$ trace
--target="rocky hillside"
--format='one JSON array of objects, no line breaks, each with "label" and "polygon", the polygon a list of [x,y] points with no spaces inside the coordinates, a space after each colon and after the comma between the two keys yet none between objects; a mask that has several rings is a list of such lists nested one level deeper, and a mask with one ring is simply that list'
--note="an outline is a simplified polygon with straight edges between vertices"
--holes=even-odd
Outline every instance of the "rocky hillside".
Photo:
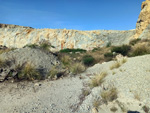
[{"label": "rocky hillside", "polygon": [[147,38],[149,37],[149,31],[150,31],[148,26],[150,23],[150,0],[146,0],[146,1],[142,3],[142,9],[137,22],[136,26],[136,30],[123,31],[109,30],[105,30],[85,31],[72,30],[60,29],[34,29],[29,27],[25,27],[13,25],[10,25],[0,24],[0,44],[9,47],[13,47],[20,48],[26,45],[27,44],[39,43],[40,41],[45,40],[49,41],[55,48],[55,50],[58,50],[66,48],[80,48],[89,50],[98,47],[106,46],[109,42],[113,45],[120,45],[129,43],[129,41],[133,38],[144,38],[142,37]]}]

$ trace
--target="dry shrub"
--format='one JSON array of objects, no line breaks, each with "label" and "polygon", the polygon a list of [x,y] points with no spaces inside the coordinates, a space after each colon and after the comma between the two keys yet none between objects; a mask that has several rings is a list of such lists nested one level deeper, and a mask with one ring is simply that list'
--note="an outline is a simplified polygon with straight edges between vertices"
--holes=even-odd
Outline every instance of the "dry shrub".
[{"label": "dry shrub", "polygon": [[135,47],[134,45],[130,53],[130,56],[134,56],[132,57],[137,56],[148,54],[150,53],[150,46],[149,48],[148,44],[142,43],[138,43],[140,44],[136,44]]},{"label": "dry shrub", "polygon": [[72,63],[74,64],[70,65],[69,69],[72,73],[73,74],[78,74],[85,71],[86,68],[85,67],[82,63]]},{"label": "dry shrub", "polygon": [[54,66],[50,71],[48,75],[48,76],[50,79],[54,79],[56,76],[58,72],[56,66]]},{"label": "dry shrub", "polygon": [[122,64],[118,61],[117,61],[111,66],[110,67],[111,71],[112,70],[116,68],[119,68],[121,65]]},{"label": "dry shrub", "polygon": [[93,108],[94,106],[97,110],[99,107],[102,103],[103,102],[99,99],[95,100],[93,102]]},{"label": "dry shrub", "polygon": [[39,72],[40,71],[37,71],[31,63],[26,63],[24,67],[23,67],[18,75],[18,79],[21,80],[40,80],[42,76],[41,75]]},{"label": "dry shrub", "polygon": [[66,66],[69,67],[71,63],[71,59],[69,55],[65,55],[61,57],[61,61],[65,67]]},{"label": "dry shrub", "polygon": [[113,100],[117,99],[118,95],[117,97],[118,92],[116,88],[113,87],[109,90],[105,90],[101,92],[101,96],[104,103],[112,102]]},{"label": "dry shrub", "polygon": [[99,86],[104,82],[104,78],[108,75],[107,74],[106,72],[101,72],[101,73],[97,75],[93,78],[92,79],[90,83],[90,87],[93,87],[91,88]]}]

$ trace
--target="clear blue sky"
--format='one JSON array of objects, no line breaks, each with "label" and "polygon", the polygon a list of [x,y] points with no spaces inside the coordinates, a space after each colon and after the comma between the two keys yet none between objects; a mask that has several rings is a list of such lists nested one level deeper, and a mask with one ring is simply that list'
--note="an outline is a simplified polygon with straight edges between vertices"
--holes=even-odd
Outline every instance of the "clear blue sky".
[{"label": "clear blue sky", "polygon": [[124,30],[135,29],[136,23],[137,20],[141,9],[141,3],[145,0],[0,0],[0,23],[11,24],[26,26],[29,26],[35,28],[51,28],[55,29],[59,28],[61,29],[65,28],[67,29],[88,30],[97,30],[101,29],[110,30]]}]

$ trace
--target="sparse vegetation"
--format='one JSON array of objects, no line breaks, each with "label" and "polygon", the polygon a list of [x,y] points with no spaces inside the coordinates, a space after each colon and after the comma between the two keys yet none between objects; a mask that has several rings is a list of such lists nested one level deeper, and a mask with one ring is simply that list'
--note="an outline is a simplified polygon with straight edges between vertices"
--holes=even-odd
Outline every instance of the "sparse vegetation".
[{"label": "sparse vegetation", "polygon": [[115,62],[111,67],[110,65],[110,70],[112,70],[116,68],[119,68],[121,66],[120,62],[116,61]]},{"label": "sparse vegetation", "polygon": [[99,99],[95,100],[93,102],[93,108],[94,106],[97,110],[98,108],[102,103],[103,102]]},{"label": "sparse vegetation", "polygon": [[60,59],[64,66],[69,67],[71,62],[71,57],[69,55],[65,55],[60,58],[62,59]]},{"label": "sparse vegetation", "polygon": [[130,56],[135,57],[133,56],[138,56],[148,54],[150,54],[150,50],[149,46],[142,44],[138,44],[133,47],[131,53],[130,51]]},{"label": "sparse vegetation", "polygon": [[145,105],[145,106],[142,107],[142,109],[146,112],[144,113],[149,113],[150,109],[149,107]]},{"label": "sparse vegetation", "polygon": [[118,95],[117,97],[118,92],[116,88],[112,87],[110,90],[106,90],[102,92],[101,91],[101,96],[104,103],[112,102],[113,100],[117,99]]},{"label": "sparse vegetation", "polygon": [[53,66],[53,67],[50,71],[48,75],[48,78],[52,79],[51,80],[55,78],[58,72],[56,66]]},{"label": "sparse vegetation", "polygon": [[113,75],[117,73],[113,71],[112,73]]},{"label": "sparse vegetation", "polygon": [[30,64],[31,63],[26,63],[25,66],[21,67],[21,66],[16,67],[19,68],[17,69],[21,71],[17,74],[19,75],[16,77],[20,80],[31,80],[29,81],[34,80],[40,80],[42,77],[38,71],[34,68],[35,67]]},{"label": "sparse vegetation", "polygon": [[130,45],[134,45],[138,43],[138,42],[142,40],[138,38],[139,39],[134,39],[129,42]]},{"label": "sparse vegetation", "polygon": [[36,44],[29,44],[23,47],[27,47],[34,48],[34,49],[38,47],[38,45]]},{"label": "sparse vegetation", "polygon": [[111,46],[111,42],[108,42],[106,45],[106,47],[110,47]]},{"label": "sparse vegetation", "polygon": [[113,107],[109,109],[113,112],[116,112],[118,109],[115,107]]},{"label": "sparse vegetation", "polygon": [[140,101],[140,95],[138,93],[134,93],[134,98]]},{"label": "sparse vegetation", "polygon": [[88,66],[93,65],[95,60],[91,55],[85,55],[85,57],[84,55],[82,59],[84,64]]},{"label": "sparse vegetation", "polygon": [[47,41],[44,41],[40,43],[40,48],[44,50],[49,51],[49,50],[52,46],[50,45],[52,44]]},{"label": "sparse vegetation", "polygon": [[94,52],[101,50],[101,48],[99,47],[95,48],[91,51]]},{"label": "sparse vegetation", "polygon": [[113,53],[111,52],[107,52],[109,53],[105,53],[104,56],[107,57],[113,57]]},{"label": "sparse vegetation", "polygon": [[80,48],[76,49],[71,49],[68,48],[60,50],[61,53],[70,53],[70,52],[74,53],[78,52],[83,53],[87,51],[83,49],[78,49]]},{"label": "sparse vegetation", "polygon": [[123,64],[127,62],[127,58],[122,58],[121,60],[121,64]]},{"label": "sparse vegetation", "polygon": [[104,82],[104,78],[108,75],[107,74],[106,72],[101,72],[101,73],[96,75],[96,76],[91,79],[90,86],[91,88],[99,86]]},{"label": "sparse vegetation", "polygon": [[84,96],[84,97],[88,96],[91,92],[90,89],[84,89],[83,88],[82,93]]},{"label": "sparse vegetation", "polygon": [[69,67],[71,72],[73,73],[71,74],[78,74],[85,71],[85,66],[81,63],[74,63]]},{"label": "sparse vegetation", "polygon": [[120,46],[116,46],[112,47],[111,52],[119,53],[125,56],[126,56],[131,49],[131,46],[127,45],[124,45]]}]

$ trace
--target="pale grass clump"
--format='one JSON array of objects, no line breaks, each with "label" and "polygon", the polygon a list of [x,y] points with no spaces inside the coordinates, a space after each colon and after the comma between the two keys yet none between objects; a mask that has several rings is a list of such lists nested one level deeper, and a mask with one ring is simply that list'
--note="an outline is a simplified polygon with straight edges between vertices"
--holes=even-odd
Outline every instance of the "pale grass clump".
[{"label": "pale grass clump", "polygon": [[110,70],[112,70],[116,68],[118,68],[123,64],[127,62],[127,58],[123,57],[125,58],[121,58],[120,60],[115,61],[113,65],[111,67],[110,65]]},{"label": "pale grass clump", "polygon": [[48,79],[49,77],[51,80],[55,78],[58,72],[56,66],[54,66],[50,71],[48,75]]},{"label": "pale grass clump", "polygon": [[74,64],[70,65],[69,69],[72,73],[73,74],[78,74],[85,71],[86,68],[85,67],[82,63],[72,63]]},{"label": "pale grass clump", "polygon": [[61,61],[65,67],[66,66],[69,67],[71,62],[71,59],[69,55],[63,55],[65,56],[61,57]]},{"label": "pale grass clump", "polygon": [[140,95],[139,94],[135,92],[134,94],[134,98],[140,101],[141,99],[140,100]]},{"label": "pale grass clump", "polygon": [[98,109],[101,104],[102,104],[102,100],[98,99],[96,100],[94,100],[93,103],[93,107],[97,109]]},{"label": "pale grass clump", "polygon": [[127,62],[127,58],[122,58],[121,60],[121,64],[123,64]]},{"label": "pale grass clump", "polygon": [[23,68],[23,70],[22,68],[18,75],[18,79],[23,80],[40,80],[41,79],[41,75],[34,67],[31,63],[27,63]]},{"label": "pale grass clump", "polygon": [[117,61],[111,66],[110,65],[110,70],[112,70],[116,68],[119,68],[121,65],[121,63]]},{"label": "pale grass clump", "polygon": [[114,87],[113,87],[109,90],[105,90],[101,92],[101,97],[104,103],[112,102],[113,100],[117,99],[118,95],[117,97],[118,93],[118,92],[116,88]]},{"label": "pale grass clump", "polygon": [[107,76],[107,72],[100,72],[102,73],[98,74],[93,78],[92,79],[90,83],[90,87],[93,87],[91,88],[99,86],[104,82],[104,78]]},{"label": "pale grass clump", "polygon": [[132,57],[137,56],[148,54],[150,54],[150,49],[149,45],[145,43],[143,43],[139,44],[141,43],[137,44],[133,47],[131,53],[130,51],[130,56],[134,56]]}]

